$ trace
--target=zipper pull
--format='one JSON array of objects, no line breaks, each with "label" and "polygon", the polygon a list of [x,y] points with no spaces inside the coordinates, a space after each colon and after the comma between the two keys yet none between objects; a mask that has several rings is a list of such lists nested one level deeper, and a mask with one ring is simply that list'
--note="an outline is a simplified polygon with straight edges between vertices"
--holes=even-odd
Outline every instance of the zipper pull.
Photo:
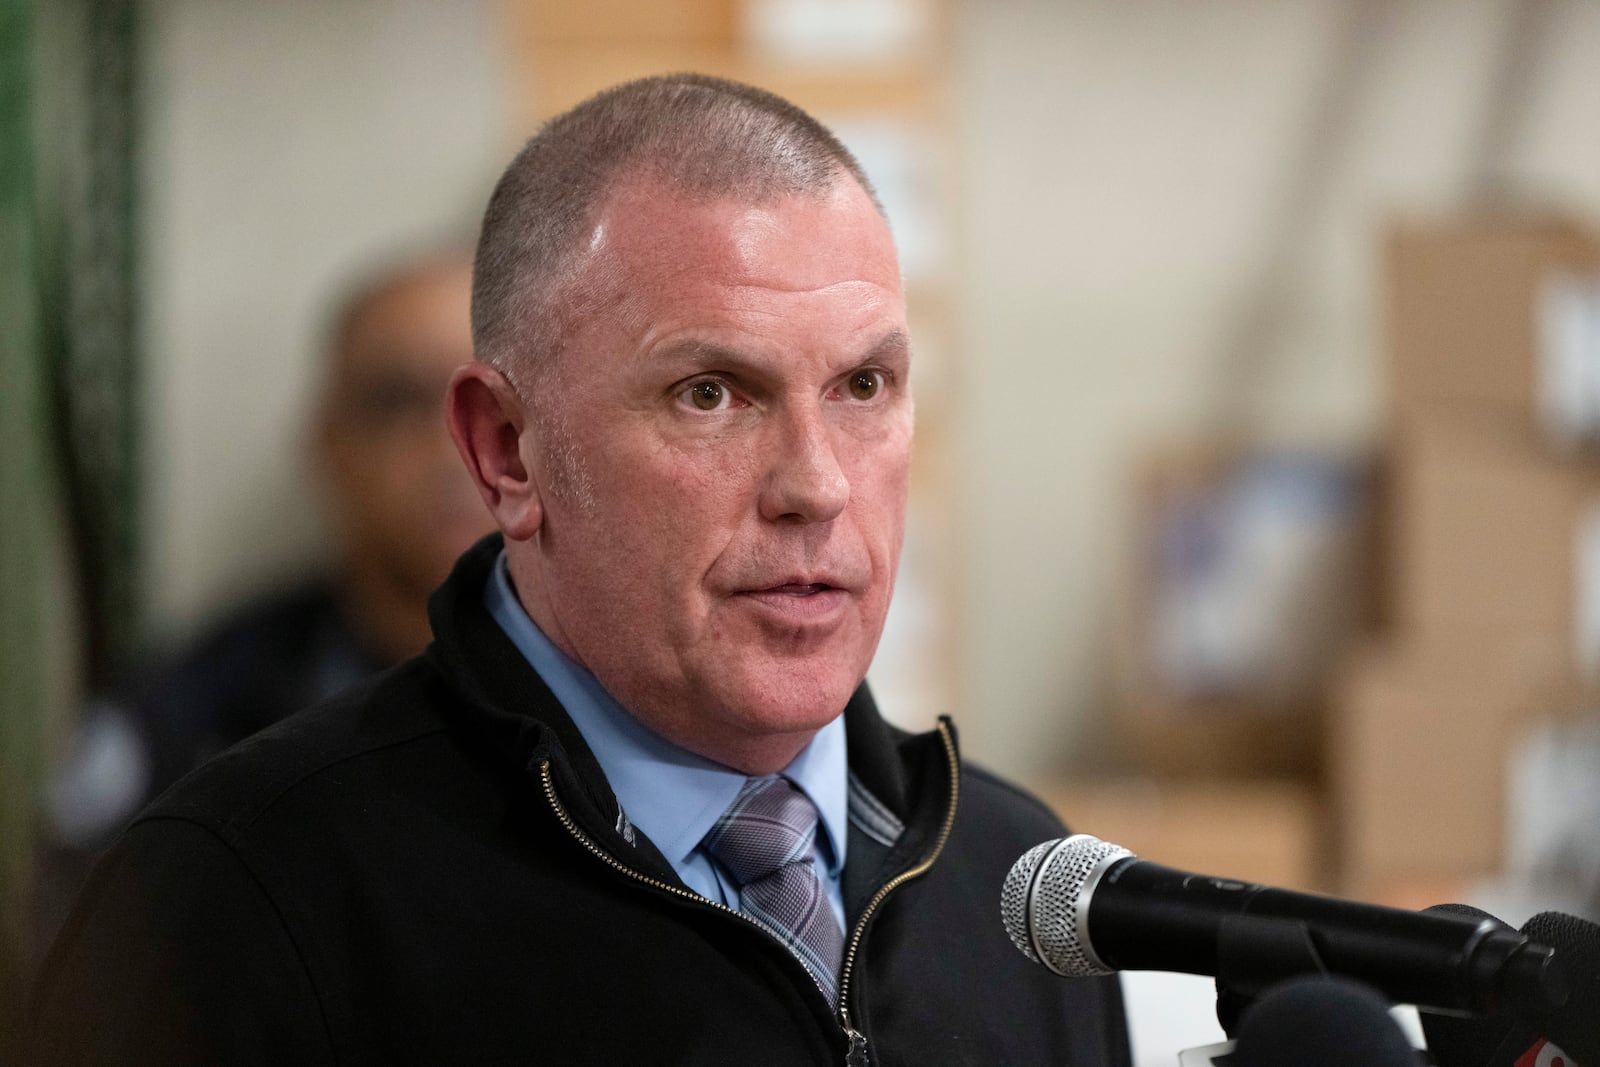
[{"label": "zipper pull", "polygon": [[848,1039],[848,1047],[846,1061],[846,1067],[870,1067],[866,1038],[860,1033],[852,1028],[846,1027],[845,1031]]}]

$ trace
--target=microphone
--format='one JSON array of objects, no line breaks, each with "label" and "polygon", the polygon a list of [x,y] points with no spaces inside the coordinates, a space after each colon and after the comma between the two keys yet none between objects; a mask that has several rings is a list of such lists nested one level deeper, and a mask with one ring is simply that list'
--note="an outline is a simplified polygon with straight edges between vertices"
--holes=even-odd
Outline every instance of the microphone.
[{"label": "microphone", "polygon": [[[1573,990],[1565,1005],[1553,1010],[1532,1008],[1518,1012],[1508,1007],[1479,1016],[1464,1018],[1424,1010],[1420,1014],[1428,1045],[1440,1067],[1513,1067],[1533,1063],[1600,1064],[1600,925],[1554,911],[1533,916],[1522,928],[1522,934],[1551,946],[1573,980]],[[1462,915],[1497,923],[1505,931],[1511,928],[1483,912],[1463,905],[1447,904],[1428,909],[1428,913]]]},{"label": "microphone", "polygon": [[1535,915],[1522,926],[1522,934],[1554,948],[1573,981],[1572,996],[1545,1017],[1545,1035],[1580,1064],[1600,1066],[1600,924],[1567,914],[1551,911]]},{"label": "microphone", "polygon": [[1212,976],[1229,989],[1250,997],[1285,979],[1306,974],[1336,975],[1365,983],[1393,1001],[1448,1010],[1486,1012],[1505,1005],[1553,1008],[1566,1002],[1568,986],[1552,949],[1489,919],[1413,912],[1184,872],[1137,859],[1131,852],[1085,834],[1036,845],[1015,863],[1004,882],[1001,910],[1009,937],[1024,955],[1063,976],[1092,976],[1123,970],[1161,970]]},{"label": "microphone", "polygon": [[1355,1063],[1367,1067],[1417,1067],[1426,1062],[1388,1012],[1389,1004],[1369,988],[1344,979],[1314,977],[1292,979],[1268,990],[1244,1014],[1230,1063],[1237,1067],[1346,1067]]}]

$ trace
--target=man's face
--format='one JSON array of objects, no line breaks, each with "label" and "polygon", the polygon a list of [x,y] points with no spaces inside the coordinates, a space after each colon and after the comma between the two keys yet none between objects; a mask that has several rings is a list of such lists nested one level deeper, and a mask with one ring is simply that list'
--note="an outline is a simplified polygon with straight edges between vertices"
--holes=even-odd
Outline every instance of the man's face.
[{"label": "man's face", "polygon": [[320,458],[327,478],[327,505],[347,563],[382,577],[383,582],[416,598],[424,597],[446,576],[456,557],[492,527],[441,423],[446,386],[452,370],[473,358],[469,321],[470,267],[437,265],[397,281],[377,295],[353,317],[330,366],[319,431]]},{"label": "man's face", "polygon": [[840,712],[866,671],[882,630],[901,546],[913,422],[905,312],[896,257],[887,227],[857,183],[846,179],[824,197],[791,196],[764,204],[685,201],[648,182],[628,184],[604,204],[591,234],[588,278],[600,281],[603,308],[577,327],[534,409],[546,417],[529,457],[542,471],[544,520],[537,538],[511,553],[519,592],[542,629],[648,725],[687,748],[754,773],[784,751],[778,766]]}]

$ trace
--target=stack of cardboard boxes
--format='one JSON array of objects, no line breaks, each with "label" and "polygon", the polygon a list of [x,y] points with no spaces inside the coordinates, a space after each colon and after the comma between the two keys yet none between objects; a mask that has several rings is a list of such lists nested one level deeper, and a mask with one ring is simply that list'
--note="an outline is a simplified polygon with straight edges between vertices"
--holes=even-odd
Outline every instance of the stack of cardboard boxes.
[{"label": "stack of cardboard boxes", "polygon": [[1104,837],[1162,864],[1301,889],[1328,889],[1321,780],[1323,719],[1329,678],[1367,610],[1367,466],[1363,460],[1315,449],[1260,447],[1220,440],[1150,450],[1142,455],[1130,485],[1134,536],[1129,539],[1119,615],[1114,699],[1117,736],[1126,746],[1128,777],[1043,788],[1072,827]]},{"label": "stack of cardboard boxes", "polygon": [[1388,444],[1389,489],[1383,514],[1388,625],[1381,637],[1353,658],[1338,689],[1329,725],[1330,780],[1338,829],[1342,892],[1401,904],[1442,898],[1503,866],[1505,837],[1506,766],[1520,739],[1535,724],[1580,710],[1593,672],[1600,604],[1600,461],[1595,458],[1586,376],[1596,372],[1594,281],[1600,266],[1600,240],[1568,224],[1480,219],[1446,227],[1398,229],[1387,242],[1388,348],[1392,414]]}]

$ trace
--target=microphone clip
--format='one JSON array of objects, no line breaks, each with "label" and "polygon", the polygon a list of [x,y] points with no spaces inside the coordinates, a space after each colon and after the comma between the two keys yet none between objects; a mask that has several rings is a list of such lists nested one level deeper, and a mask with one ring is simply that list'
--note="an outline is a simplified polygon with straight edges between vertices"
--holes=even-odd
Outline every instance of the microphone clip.
[{"label": "microphone clip", "polygon": [[1242,1014],[1262,992],[1288,979],[1316,975],[1327,977],[1330,973],[1312,938],[1309,926],[1305,921],[1244,913],[1226,916],[1220,922],[1217,937],[1217,1017],[1224,1031],[1230,1038],[1235,1037]]}]

